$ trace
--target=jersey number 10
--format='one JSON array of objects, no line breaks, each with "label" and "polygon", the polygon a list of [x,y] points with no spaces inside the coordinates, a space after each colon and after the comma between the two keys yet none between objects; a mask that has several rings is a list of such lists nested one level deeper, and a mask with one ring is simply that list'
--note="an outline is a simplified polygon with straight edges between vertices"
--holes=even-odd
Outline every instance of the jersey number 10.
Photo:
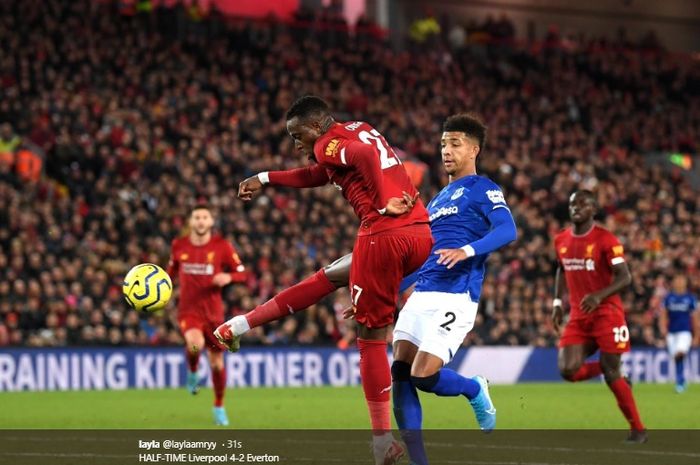
[{"label": "jersey number 10", "polygon": [[388,147],[378,131],[373,128],[370,132],[366,131],[361,131],[358,135],[358,137],[363,143],[376,146],[380,154],[380,161],[382,170],[390,168],[401,163],[400,159],[396,155],[391,147]]}]

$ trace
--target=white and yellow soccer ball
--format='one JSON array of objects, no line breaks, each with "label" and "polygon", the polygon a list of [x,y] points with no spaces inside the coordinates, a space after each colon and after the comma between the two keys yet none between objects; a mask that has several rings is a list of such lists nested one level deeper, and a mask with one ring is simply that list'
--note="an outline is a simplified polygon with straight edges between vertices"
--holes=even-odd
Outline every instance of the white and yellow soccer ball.
[{"label": "white and yellow soccer ball", "polygon": [[145,263],[134,266],[127,274],[124,279],[122,291],[127,303],[133,308],[139,311],[146,312],[155,312],[165,307],[170,299],[172,292],[172,282],[170,277],[167,272],[157,265],[150,263]]}]

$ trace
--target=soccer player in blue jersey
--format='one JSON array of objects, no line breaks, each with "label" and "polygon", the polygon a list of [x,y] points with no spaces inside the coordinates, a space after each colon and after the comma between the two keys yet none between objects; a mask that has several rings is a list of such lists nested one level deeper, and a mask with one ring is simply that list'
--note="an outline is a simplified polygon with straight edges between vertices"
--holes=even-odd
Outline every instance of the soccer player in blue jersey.
[{"label": "soccer player in blue jersey", "polygon": [[675,359],[676,383],[676,393],[683,393],[687,387],[684,372],[685,358],[692,344],[693,321],[695,323],[696,335],[700,326],[698,319],[698,313],[694,312],[697,306],[697,298],[687,290],[687,278],[683,275],[677,275],[673,281],[673,291],[666,296],[663,305],[664,309],[659,319],[660,334],[665,335],[669,354]]},{"label": "soccer player in blue jersey", "polygon": [[485,263],[489,254],[515,240],[517,233],[512,216],[499,186],[476,173],[476,161],[482,150],[486,139],[486,128],[480,120],[470,115],[457,114],[444,121],[441,142],[443,163],[450,182],[428,205],[431,230],[435,241],[431,256],[419,270],[415,289],[401,311],[394,329],[394,361],[392,367],[394,414],[414,465],[428,464],[420,432],[422,425],[422,413],[417,391],[431,392],[439,396],[464,396],[469,400],[481,429],[488,432],[496,425],[496,410],[490,398],[486,380],[480,376],[467,378],[444,366],[449,362],[474,324],[485,271]]}]

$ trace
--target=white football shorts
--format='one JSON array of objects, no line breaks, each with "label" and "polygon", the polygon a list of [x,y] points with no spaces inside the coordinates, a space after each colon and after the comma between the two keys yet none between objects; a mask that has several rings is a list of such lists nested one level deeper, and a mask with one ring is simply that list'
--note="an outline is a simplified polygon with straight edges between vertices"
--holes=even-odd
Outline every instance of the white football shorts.
[{"label": "white football shorts", "polygon": [[462,344],[465,337],[474,325],[478,307],[478,302],[472,302],[468,294],[458,294],[439,292],[413,292],[399,314],[393,334],[394,341],[405,340],[414,344],[422,351],[432,354],[442,359],[445,364],[449,362]]},{"label": "white football shorts", "polygon": [[673,357],[678,353],[687,354],[689,351],[692,344],[692,335],[690,331],[682,331],[678,332],[669,332],[666,337],[667,347],[670,355]]}]

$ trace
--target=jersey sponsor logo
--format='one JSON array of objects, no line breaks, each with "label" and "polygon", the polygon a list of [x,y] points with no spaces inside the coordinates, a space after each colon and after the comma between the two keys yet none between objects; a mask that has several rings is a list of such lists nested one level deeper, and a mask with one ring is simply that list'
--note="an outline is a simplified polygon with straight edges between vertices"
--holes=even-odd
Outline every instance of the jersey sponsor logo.
[{"label": "jersey sponsor logo", "polygon": [[498,203],[505,203],[503,192],[499,190],[487,190],[486,194],[490,201],[495,204]]},{"label": "jersey sponsor logo", "polygon": [[212,262],[214,261],[215,254],[216,253],[212,251],[207,254],[207,262],[211,263]]},{"label": "jersey sponsor logo", "polygon": [[565,271],[595,271],[595,260],[588,258],[587,259],[581,258],[562,258],[562,264]]},{"label": "jersey sponsor logo", "polygon": [[199,263],[184,263],[182,269],[185,274],[196,275],[213,275],[214,271],[214,267],[211,263],[207,264]]},{"label": "jersey sponsor logo", "polygon": [[345,129],[350,131],[354,131],[359,128],[362,124],[363,123],[359,121],[355,121],[357,122],[354,122],[345,126]]},{"label": "jersey sponsor logo", "polygon": [[455,191],[451,197],[451,200],[455,200],[462,196],[465,188],[461,187]]},{"label": "jersey sponsor logo", "polygon": [[621,245],[615,245],[617,246],[613,246],[612,250],[614,255],[619,256],[623,255],[624,251],[623,246]]},{"label": "jersey sponsor logo", "polygon": [[434,220],[443,216],[447,216],[451,215],[456,214],[459,212],[459,208],[456,206],[453,206],[449,207],[442,207],[432,214],[430,215],[429,220],[431,222]]},{"label": "jersey sponsor logo", "polygon": [[325,156],[331,157],[335,157],[337,153],[339,147],[340,141],[339,139],[332,139],[328,144],[325,149]]}]

